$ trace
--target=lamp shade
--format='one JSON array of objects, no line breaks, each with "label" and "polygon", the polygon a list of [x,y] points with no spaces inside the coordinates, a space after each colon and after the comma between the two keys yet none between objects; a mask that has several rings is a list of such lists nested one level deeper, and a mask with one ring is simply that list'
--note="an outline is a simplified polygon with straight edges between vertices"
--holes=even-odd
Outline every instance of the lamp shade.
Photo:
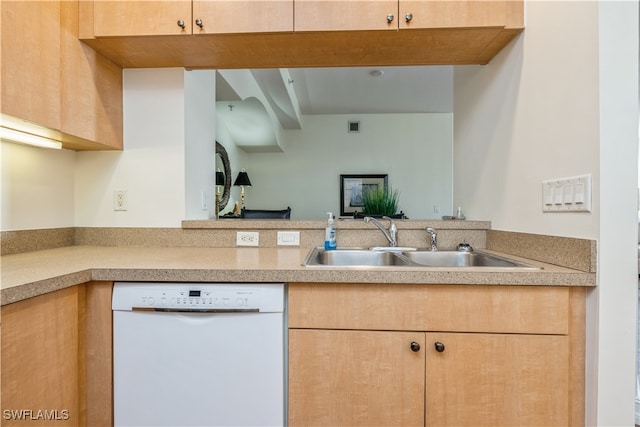
[{"label": "lamp shade", "polygon": [[217,186],[221,186],[225,185],[225,176],[223,172],[219,171],[217,171],[216,174],[216,184]]},{"label": "lamp shade", "polygon": [[250,186],[252,185],[246,171],[243,170],[238,173],[233,185],[236,186]]}]

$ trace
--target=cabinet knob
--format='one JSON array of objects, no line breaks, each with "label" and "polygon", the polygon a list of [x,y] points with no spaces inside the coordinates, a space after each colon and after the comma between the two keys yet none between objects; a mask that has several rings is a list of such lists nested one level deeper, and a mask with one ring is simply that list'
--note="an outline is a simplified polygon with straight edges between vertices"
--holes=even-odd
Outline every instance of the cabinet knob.
[{"label": "cabinet knob", "polygon": [[196,25],[202,29],[203,27],[203,23],[202,19],[198,18],[195,21]]},{"label": "cabinet knob", "polygon": [[177,25],[183,29],[185,29],[185,24],[184,20],[180,19],[177,21]]},{"label": "cabinet knob", "polygon": [[386,18],[387,22],[389,23],[393,22],[394,18],[394,15],[392,14],[388,14]]},{"label": "cabinet knob", "polygon": [[418,352],[420,349],[420,344],[414,341],[412,343],[411,341],[410,347],[413,352]]},{"label": "cabinet knob", "polygon": [[412,13],[407,13],[405,16],[405,20],[406,22],[410,22],[413,18],[413,17]]},{"label": "cabinet knob", "polygon": [[445,345],[443,343],[439,342],[435,342],[434,346],[436,351],[439,352],[444,352],[445,350]]}]

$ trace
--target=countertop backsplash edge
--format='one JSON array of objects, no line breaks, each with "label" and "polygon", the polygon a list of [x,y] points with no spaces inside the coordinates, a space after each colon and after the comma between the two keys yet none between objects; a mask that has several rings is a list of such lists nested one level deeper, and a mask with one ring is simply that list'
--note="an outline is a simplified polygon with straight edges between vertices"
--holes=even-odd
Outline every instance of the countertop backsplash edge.
[{"label": "countertop backsplash edge", "polygon": [[[8,255],[69,246],[210,247],[236,247],[236,233],[240,231],[254,231],[260,234],[259,247],[277,247],[277,231],[298,231],[300,235],[300,248],[311,248],[322,244],[324,236],[324,226],[322,221],[294,221],[290,222],[258,221],[215,221],[217,227],[167,228],[70,227],[32,230],[4,231],[0,233],[0,255]],[[399,221],[398,240],[401,246],[423,247],[427,245],[426,226],[434,227],[438,232],[438,242],[441,250],[453,250],[459,243],[466,242],[478,249],[487,249],[591,273],[596,272],[596,240],[553,236],[491,229],[489,221]],[[362,222],[338,222],[337,227],[338,246],[385,246],[387,242],[379,231]]]}]

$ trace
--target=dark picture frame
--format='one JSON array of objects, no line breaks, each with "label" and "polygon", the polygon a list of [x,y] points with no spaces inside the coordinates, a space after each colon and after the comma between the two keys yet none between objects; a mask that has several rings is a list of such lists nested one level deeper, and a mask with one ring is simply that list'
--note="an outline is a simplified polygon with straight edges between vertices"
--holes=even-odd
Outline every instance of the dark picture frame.
[{"label": "dark picture frame", "polygon": [[387,189],[388,183],[388,174],[340,174],[340,216],[353,216],[358,212],[362,212],[363,205],[362,200],[362,193],[368,189],[377,188]]}]

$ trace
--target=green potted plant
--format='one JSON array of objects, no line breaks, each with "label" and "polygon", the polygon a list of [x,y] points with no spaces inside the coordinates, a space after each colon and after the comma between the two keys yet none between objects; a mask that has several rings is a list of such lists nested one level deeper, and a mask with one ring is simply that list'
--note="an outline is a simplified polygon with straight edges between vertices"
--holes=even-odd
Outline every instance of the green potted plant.
[{"label": "green potted plant", "polygon": [[370,189],[362,193],[363,201],[363,210],[360,216],[366,216],[379,217],[386,216],[394,218],[404,218],[404,213],[398,213],[399,197],[399,191],[390,187],[386,188],[381,188],[376,188]]}]

